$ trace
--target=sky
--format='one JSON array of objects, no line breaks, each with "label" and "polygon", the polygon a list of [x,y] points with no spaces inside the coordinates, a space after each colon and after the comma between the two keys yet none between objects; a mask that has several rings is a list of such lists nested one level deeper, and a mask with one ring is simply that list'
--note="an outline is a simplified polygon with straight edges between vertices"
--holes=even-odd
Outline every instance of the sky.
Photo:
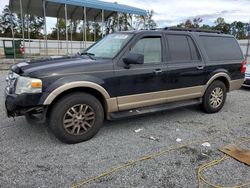
[{"label": "sky", "polygon": [[[117,3],[129,5],[144,9],[153,9],[155,13],[154,17],[153,17],[156,22],[158,27],[171,26],[175,25],[181,22],[183,22],[187,19],[191,19],[199,17],[203,19],[203,24],[213,25],[216,18],[220,17],[224,17],[227,22],[240,21],[249,22],[250,18],[250,0],[103,0],[105,1],[114,2],[116,1]],[[2,9],[7,3],[8,5],[9,0],[0,0],[0,12]],[[48,19],[48,26],[51,27],[55,24],[55,19]]]}]

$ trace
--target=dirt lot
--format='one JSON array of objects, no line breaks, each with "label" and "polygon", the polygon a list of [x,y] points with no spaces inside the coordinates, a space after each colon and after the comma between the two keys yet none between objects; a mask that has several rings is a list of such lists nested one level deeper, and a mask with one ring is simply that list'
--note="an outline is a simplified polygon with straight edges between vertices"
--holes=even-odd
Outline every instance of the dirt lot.
[{"label": "dirt lot", "polygon": [[[192,188],[198,187],[198,178],[197,171],[200,166],[225,156],[217,149],[231,143],[236,143],[250,137],[250,89],[235,91],[229,94],[225,106],[221,112],[216,114],[204,114],[197,106],[159,113],[131,119],[107,122],[96,136],[90,141],[74,145],[66,145],[60,142],[47,132],[47,126],[31,125],[27,124],[24,118],[8,119],[5,114],[4,107],[4,78],[7,72],[0,72],[0,101],[1,105],[0,112],[1,121],[0,126],[0,187],[79,187],[83,186],[88,187],[184,187]],[[250,182],[250,167],[230,158],[208,168],[202,173],[207,181],[215,185],[226,186],[235,186]],[[250,142],[243,142],[242,146],[250,148]],[[209,142],[211,147],[201,146],[205,142]],[[136,129],[143,129],[136,134]],[[150,135],[157,140],[150,140]],[[200,187],[208,187],[204,185]]]}]

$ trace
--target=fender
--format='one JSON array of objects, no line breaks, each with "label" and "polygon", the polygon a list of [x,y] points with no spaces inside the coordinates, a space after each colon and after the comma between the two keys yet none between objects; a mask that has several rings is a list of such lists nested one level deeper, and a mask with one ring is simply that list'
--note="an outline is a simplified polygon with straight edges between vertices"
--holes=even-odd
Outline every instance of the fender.
[{"label": "fender", "polygon": [[67,90],[79,87],[85,87],[94,89],[98,91],[103,95],[105,99],[109,99],[110,97],[106,90],[104,88],[97,84],[92,82],[86,81],[77,81],[73,82],[67,83],[59,87],[51,92],[45,100],[43,104],[46,105],[47,105],[51,104],[54,99],[59,95],[65,91],[67,91]]},{"label": "fender", "polygon": [[228,80],[229,88],[230,88],[231,79],[229,75],[227,73],[223,72],[218,72],[220,73],[215,73],[209,80],[206,84],[204,88],[202,93],[204,94],[207,89],[212,82],[217,79],[221,77],[226,78],[227,82]]}]

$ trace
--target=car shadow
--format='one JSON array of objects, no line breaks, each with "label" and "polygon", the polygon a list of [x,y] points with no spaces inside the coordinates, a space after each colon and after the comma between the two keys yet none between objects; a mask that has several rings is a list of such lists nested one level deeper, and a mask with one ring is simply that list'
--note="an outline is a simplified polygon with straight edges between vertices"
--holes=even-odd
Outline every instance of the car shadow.
[{"label": "car shadow", "polygon": [[[202,114],[203,113],[199,106],[191,106],[189,107],[185,107],[169,110],[162,111],[153,113],[144,114],[127,118],[109,121],[110,120],[105,120],[103,126],[100,131],[100,133],[96,135],[93,139],[102,137],[102,132],[106,132],[112,130],[115,132],[121,129],[126,129],[128,130],[136,126],[134,125],[140,125],[144,127],[152,126],[152,122],[155,123],[159,122],[168,121],[169,119],[173,119],[173,117],[179,118],[189,114],[198,113]],[[27,136],[29,137],[29,141],[36,144],[41,144],[41,140],[45,144],[54,145],[52,144],[61,145],[66,145],[58,140],[53,134],[48,123],[40,124],[29,124],[22,116],[11,122],[12,127],[17,130],[13,130],[19,133],[20,140],[24,141]]]},{"label": "car shadow", "polygon": [[243,87],[239,88],[244,91],[250,91],[250,87],[241,86]]}]

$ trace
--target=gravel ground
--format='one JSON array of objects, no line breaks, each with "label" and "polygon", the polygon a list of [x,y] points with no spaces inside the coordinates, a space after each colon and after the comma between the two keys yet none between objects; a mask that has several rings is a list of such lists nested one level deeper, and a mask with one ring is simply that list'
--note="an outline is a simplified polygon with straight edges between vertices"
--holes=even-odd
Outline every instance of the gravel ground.
[{"label": "gravel ground", "polygon": [[[88,179],[97,176],[114,168],[123,165],[129,161],[162,151],[166,152],[148,159],[136,162],[115,172],[84,185],[88,187],[183,187],[191,188],[198,187],[197,169],[201,165],[222,157],[224,155],[217,149],[228,144],[239,142],[240,137],[250,137],[250,116],[248,115],[250,103],[249,97],[250,89],[243,89],[229,93],[225,106],[222,111],[216,114],[205,114],[196,107],[189,107],[131,119],[107,122],[96,136],[89,141],[74,145],[67,145],[60,142],[49,133],[46,126],[27,124],[24,118],[8,119],[5,114],[3,93],[5,72],[0,72],[0,107],[0,187],[70,187],[74,185],[79,185]],[[203,175],[210,182],[216,185],[227,186],[234,186],[250,181],[250,167],[230,158],[204,171]],[[205,147],[201,144],[208,140],[212,147]],[[143,129],[138,134],[133,131],[139,128]],[[250,142],[241,145],[250,148]],[[151,136],[158,138],[155,140],[146,139]],[[175,147],[180,147],[169,152],[167,150]],[[177,137],[182,142],[176,142]],[[196,142],[190,144],[191,140]]]}]

